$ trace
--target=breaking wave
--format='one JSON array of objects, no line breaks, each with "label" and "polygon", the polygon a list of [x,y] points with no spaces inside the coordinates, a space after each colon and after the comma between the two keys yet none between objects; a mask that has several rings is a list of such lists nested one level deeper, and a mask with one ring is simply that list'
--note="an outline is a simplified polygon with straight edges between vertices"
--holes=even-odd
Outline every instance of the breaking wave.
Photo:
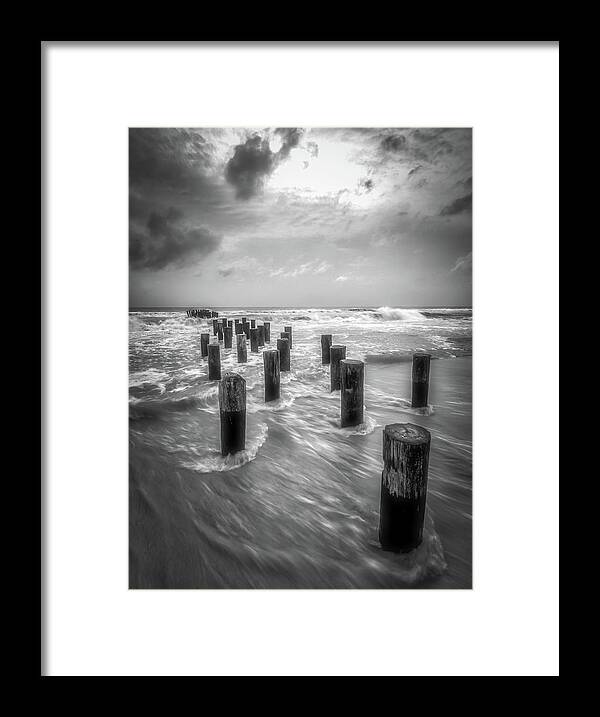
[{"label": "breaking wave", "polygon": [[384,320],[420,321],[426,320],[425,315],[416,309],[403,309],[384,306],[375,310],[375,316],[377,316]]}]

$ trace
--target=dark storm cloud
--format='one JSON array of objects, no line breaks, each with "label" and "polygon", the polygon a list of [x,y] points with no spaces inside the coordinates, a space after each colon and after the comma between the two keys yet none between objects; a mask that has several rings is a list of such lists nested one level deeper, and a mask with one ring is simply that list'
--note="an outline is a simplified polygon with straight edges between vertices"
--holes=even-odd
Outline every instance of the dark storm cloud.
[{"label": "dark storm cloud", "polygon": [[271,150],[268,136],[252,135],[243,143],[235,146],[234,153],[225,168],[225,178],[236,190],[236,196],[241,199],[248,199],[260,193],[267,179],[279,164],[289,156],[291,150],[298,145],[304,131],[297,128],[279,128],[274,131],[281,139],[282,145],[276,153]]},{"label": "dark storm cloud", "polygon": [[440,212],[440,216],[447,216],[459,214],[471,210],[472,206],[472,193],[459,198],[442,208]]},{"label": "dark storm cloud", "polygon": [[205,227],[189,225],[180,211],[172,207],[163,213],[152,211],[145,224],[134,221],[130,224],[130,263],[133,268],[155,270],[184,266],[187,260],[193,260],[210,253],[219,247],[221,238]]},{"label": "dark storm cloud", "polygon": [[381,146],[384,151],[389,152],[398,152],[402,150],[406,145],[406,137],[402,134],[387,134],[381,141]]},{"label": "dark storm cloud", "polygon": [[206,170],[213,162],[214,146],[199,132],[186,129],[156,128],[130,128],[129,133],[129,168],[131,185],[148,184],[156,183],[164,187],[180,188],[203,182]]},{"label": "dark storm cloud", "polygon": [[268,140],[257,135],[253,135],[244,143],[236,146],[232,157],[227,164],[225,170],[225,177],[228,182],[235,187],[237,198],[247,199],[259,193],[266,179],[271,173],[275,166],[275,154],[271,151]]},{"label": "dark storm cloud", "polygon": [[470,150],[471,130],[467,128],[432,128],[416,129],[387,129],[378,131],[374,136],[377,143],[379,158],[385,161],[393,161],[410,162],[416,165],[409,171],[409,176],[413,176],[418,171],[422,171],[428,165],[438,165],[448,162],[451,157],[456,155],[460,158],[470,156]]}]

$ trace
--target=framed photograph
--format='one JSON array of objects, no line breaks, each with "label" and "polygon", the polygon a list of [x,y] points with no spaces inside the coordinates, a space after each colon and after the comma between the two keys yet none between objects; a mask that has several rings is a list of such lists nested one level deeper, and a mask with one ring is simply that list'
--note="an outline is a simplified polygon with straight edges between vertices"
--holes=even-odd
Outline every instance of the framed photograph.
[{"label": "framed photograph", "polygon": [[[43,46],[45,236],[47,281],[45,547],[43,675],[557,675],[557,560],[534,561],[542,545],[547,556],[557,547],[556,394],[558,199],[558,47],[557,43],[425,44],[48,43]],[[539,341],[548,347],[545,360],[526,370],[514,357]]]}]

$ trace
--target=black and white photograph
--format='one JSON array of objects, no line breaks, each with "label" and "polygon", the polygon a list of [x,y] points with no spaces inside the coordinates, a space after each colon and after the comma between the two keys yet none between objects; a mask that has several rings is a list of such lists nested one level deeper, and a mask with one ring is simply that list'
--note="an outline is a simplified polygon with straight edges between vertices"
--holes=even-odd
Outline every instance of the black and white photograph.
[{"label": "black and white photograph", "polygon": [[249,40],[45,40],[41,42],[42,447],[40,505],[41,676],[559,676],[559,46],[554,40]]},{"label": "black and white photograph", "polygon": [[471,588],[472,523],[471,410],[472,312],[472,132],[470,128],[129,128],[129,588]]}]

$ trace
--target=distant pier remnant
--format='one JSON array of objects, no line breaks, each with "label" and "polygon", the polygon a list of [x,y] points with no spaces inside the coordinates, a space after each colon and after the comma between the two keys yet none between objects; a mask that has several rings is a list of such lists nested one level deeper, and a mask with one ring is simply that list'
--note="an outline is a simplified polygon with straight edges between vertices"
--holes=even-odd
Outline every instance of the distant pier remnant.
[{"label": "distant pier remnant", "polygon": [[264,329],[264,338],[265,342],[270,343],[270,322],[266,321],[263,323]]},{"label": "distant pier remnant", "polygon": [[221,442],[221,454],[225,456],[245,449],[246,419],[246,380],[238,374],[232,372],[228,372],[223,375],[219,385],[220,430]]},{"label": "distant pier remnant", "polygon": [[237,359],[238,363],[247,363],[247,348],[246,337],[245,333],[241,333],[237,335],[236,339],[237,343]]},{"label": "distant pier remnant", "polygon": [[332,344],[332,334],[327,334],[325,335],[321,335],[321,347],[322,361],[322,365],[326,365],[330,363],[330,348]]},{"label": "distant pier remnant", "polygon": [[219,343],[208,344],[208,376],[209,380],[221,380],[220,346]]},{"label": "distant pier remnant", "polygon": [[292,334],[292,326],[285,326],[283,331],[289,334],[289,343],[290,351],[293,347]]},{"label": "distant pier remnant", "polygon": [[340,390],[341,386],[341,376],[340,361],[346,358],[346,346],[342,345],[331,345],[330,350],[330,391]]},{"label": "distant pier remnant", "polygon": [[411,404],[413,408],[420,408],[428,406],[428,399],[431,355],[426,353],[421,352],[413,354],[412,371],[412,402]]},{"label": "distant pier remnant", "polygon": [[258,353],[259,346],[258,341],[258,328],[250,328],[250,344],[252,353]]},{"label": "distant pier remnant", "polygon": [[264,347],[265,343],[264,325],[260,325],[257,327],[258,333],[258,343],[259,347]]},{"label": "distant pier remnant", "polygon": [[217,335],[218,331],[218,320],[219,319],[213,318],[212,322],[213,328],[213,335]]},{"label": "distant pier remnant", "polygon": [[265,402],[269,402],[280,398],[280,353],[278,349],[268,349],[263,352],[264,374],[264,390]]},{"label": "distant pier remnant", "polygon": [[232,349],[232,333],[233,329],[231,325],[229,325],[223,328],[224,342],[224,348]]},{"label": "distant pier remnant", "polygon": [[281,338],[277,340],[277,349],[280,355],[280,371],[290,371],[290,358],[289,339],[287,333],[283,333]]},{"label": "distant pier remnant", "polygon": [[202,358],[207,357],[208,355],[208,347],[210,339],[210,333],[201,333],[200,337],[201,345],[201,354]]},{"label": "distant pier remnant", "polygon": [[340,364],[341,413],[341,427],[346,427],[358,425],[363,422],[364,394],[364,364],[362,361],[350,359],[341,359]]},{"label": "distant pier remnant", "polygon": [[256,321],[255,319],[251,319],[250,322],[250,328],[256,328]]},{"label": "distant pier remnant", "polygon": [[418,547],[422,540],[426,501],[429,457],[431,438],[430,432],[419,426],[409,423],[403,424],[399,423],[385,426],[383,433],[383,453],[384,465],[381,484],[380,507],[379,539],[383,549],[398,552],[407,552]]},{"label": "distant pier remnant", "polygon": [[191,308],[186,310],[187,317],[204,318],[210,318],[218,315],[217,313],[212,311],[208,309],[201,308]]}]

